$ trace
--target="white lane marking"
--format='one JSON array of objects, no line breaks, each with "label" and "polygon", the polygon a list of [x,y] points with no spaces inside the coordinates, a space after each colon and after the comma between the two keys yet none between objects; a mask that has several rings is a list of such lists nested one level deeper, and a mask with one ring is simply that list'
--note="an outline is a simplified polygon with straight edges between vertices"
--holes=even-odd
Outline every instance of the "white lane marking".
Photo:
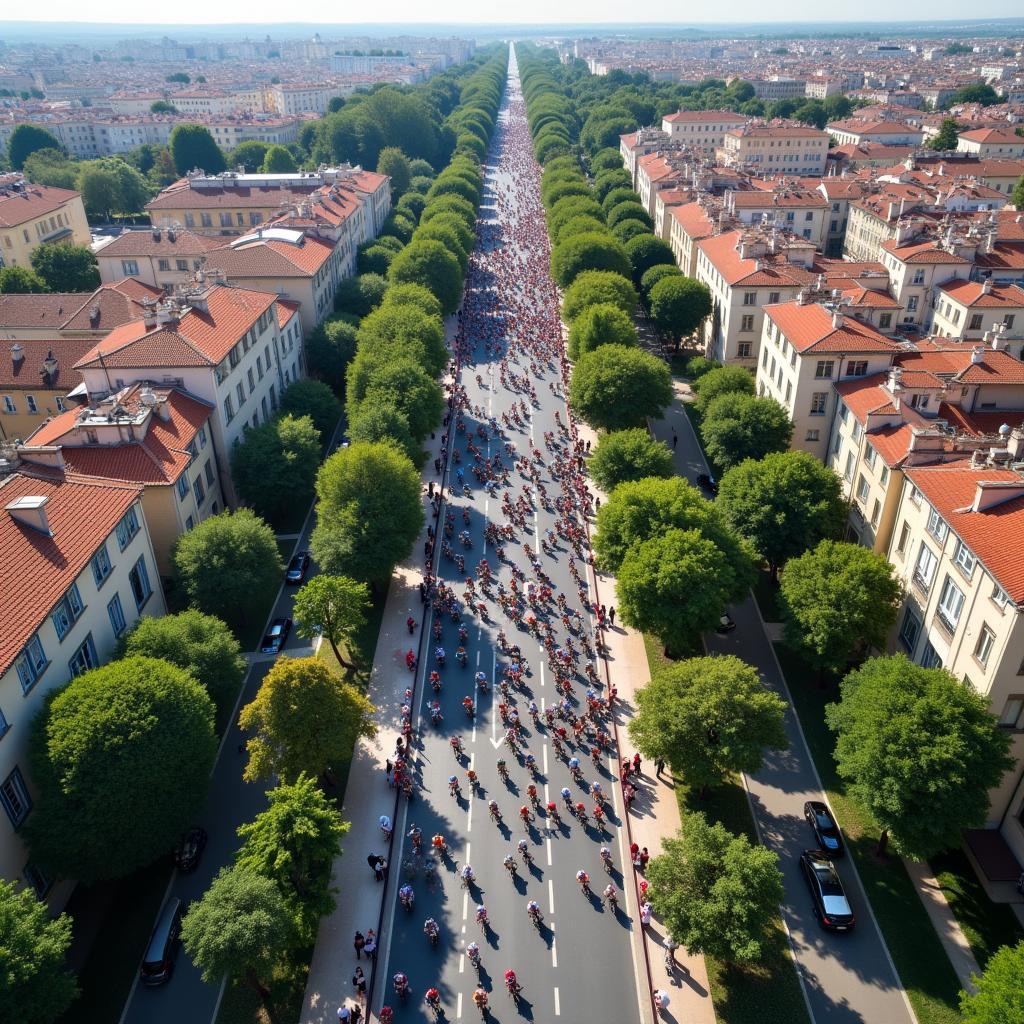
[{"label": "white lane marking", "polygon": [[552,967],[556,969],[558,965],[557,958],[557,943],[554,935],[555,923],[551,921],[550,926],[552,933],[551,953],[552,957]]},{"label": "white lane marking", "polygon": [[559,990],[558,987],[554,987],[554,1013],[556,1016],[560,1015]]},{"label": "white lane marking", "polygon": [[542,661],[540,664],[540,683],[541,687],[545,687],[545,677],[544,664]]},{"label": "white lane marking", "polygon": [[463,896],[463,905],[462,912],[463,920],[466,920],[468,915],[468,891],[464,891]]},{"label": "white lane marking", "polygon": [[549,877],[548,882],[549,906],[549,913],[553,915],[554,911],[553,880]]},{"label": "white lane marking", "polygon": [[547,864],[549,867],[552,866],[552,846],[550,836],[546,837]]},{"label": "white lane marking", "polygon": [[546,776],[548,769],[548,747],[546,743],[545,743],[542,749],[542,757],[543,771]]},{"label": "white lane marking", "polygon": [[[462,994],[460,991],[457,995],[456,1018],[459,1019],[462,1017]],[[557,995],[556,997],[556,1007],[557,1005]]]},{"label": "white lane marking", "polygon": [[480,650],[478,649],[476,653],[476,665],[477,669],[479,669],[480,659]]}]

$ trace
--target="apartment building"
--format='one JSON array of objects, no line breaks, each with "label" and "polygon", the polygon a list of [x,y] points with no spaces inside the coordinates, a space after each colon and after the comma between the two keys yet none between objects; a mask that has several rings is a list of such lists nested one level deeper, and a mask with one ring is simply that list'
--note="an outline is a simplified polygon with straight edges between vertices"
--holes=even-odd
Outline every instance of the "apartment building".
[{"label": "apartment building", "polygon": [[865,184],[855,178],[840,176],[831,176],[823,179],[818,187],[819,192],[824,196],[828,206],[826,217],[827,224],[823,250],[828,257],[841,257],[848,223],[850,203],[862,198],[865,194]]},{"label": "apartment building", "polygon": [[685,178],[683,172],[675,167],[663,154],[657,152],[638,157],[636,171],[635,188],[641,203],[653,220],[656,213],[656,198],[659,192],[677,188]]},{"label": "apartment building", "polygon": [[89,245],[91,236],[80,193],[72,190],[37,185],[27,182],[20,173],[0,174],[0,266],[30,266],[30,254],[38,246],[45,243],[66,242],[81,245]]},{"label": "apartment building", "polygon": [[898,349],[894,342],[869,325],[818,302],[808,302],[802,294],[797,300],[766,306],[756,374],[757,394],[775,399],[785,407],[794,425],[791,447],[809,452],[824,462],[828,450],[830,426],[837,406],[833,382],[881,372],[890,366]]},{"label": "apartment building", "polygon": [[963,132],[959,135],[957,145],[958,151],[969,153],[982,158],[1017,159],[1024,158],[1024,137],[1017,135],[1013,126],[1001,127],[979,128]]},{"label": "apartment building", "polygon": [[43,707],[47,696],[74,676],[106,662],[120,637],[143,615],[161,616],[167,611],[138,485],[79,479],[51,471],[22,467],[0,479],[0,601],[5,612],[0,652],[0,788],[0,876],[23,880],[56,911],[63,907],[75,883],[48,877],[31,861],[19,831],[30,817],[37,794],[29,769],[30,724]]},{"label": "apartment building", "polygon": [[199,273],[194,284],[147,312],[145,316],[115,329],[97,343],[74,365],[84,378],[84,389],[91,403],[109,396],[135,383],[178,388],[212,406],[210,441],[221,471],[221,483],[226,503],[237,503],[229,472],[229,452],[247,426],[256,426],[275,415],[281,393],[288,383],[306,374],[301,342],[281,338],[275,294],[226,286],[220,278]]},{"label": "apartment building", "polygon": [[72,409],[45,422],[16,451],[26,465],[47,467],[80,477],[142,486],[141,499],[160,575],[170,577],[172,570],[171,552],[178,537],[226,506],[220,482],[220,469],[211,444],[213,407],[175,387],[156,387],[135,383],[88,406]]},{"label": "apartment building", "polygon": [[311,83],[280,83],[271,85],[263,91],[263,108],[283,116],[297,116],[307,113],[314,113],[322,116],[327,113],[330,99],[336,96],[343,97],[353,93],[354,87],[350,85],[319,85]]},{"label": "apartment building", "polygon": [[740,128],[732,129],[725,133],[723,144],[716,152],[717,160],[727,166],[748,167],[760,175],[783,174],[810,176],[822,176],[826,170],[829,134],[812,127],[786,124],[748,124]]},{"label": "apartment building", "polygon": [[699,251],[696,244],[716,234],[717,217],[709,207],[706,197],[701,196],[698,200],[670,208],[668,212],[668,240],[677,263],[684,275],[696,278]]},{"label": "apartment building", "polygon": [[131,277],[162,290],[184,283],[201,267],[207,253],[221,245],[220,239],[198,234],[188,229],[156,226],[151,229],[125,231],[96,250],[96,254],[101,281],[105,283],[115,283],[127,277]]},{"label": "apartment building", "polygon": [[707,156],[711,157],[719,147],[723,146],[726,132],[744,125],[751,119],[747,116],[724,110],[701,110],[685,111],[681,110],[663,117],[661,128],[670,141],[683,144],[701,151]]},{"label": "apartment building", "polygon": [[1014,284],[995,284],[990,277],[982,282],[958,280],[942,284],[937,288],[933,304],[932,330],[937,336],[963,341],[982,339],[986,334],[999,333],[1012,350],[1019,352],[1024,341],[1024,289]]},{"label": "apartment building", "polygon": [[952,245],[948,251],[936,240],[914,239],[907,243],[894,240],[882,244],[880,261],[889,273],[891,290],[902,310],[901,323],[908,327],[921,328],[927,326],[931,319],[934,296],[939,285],[967,279],[971,270],[970,249],[966,250],[967,256],[956,250],[958,246]]},{"label": "apartment building", "polygon": [[653,127],[643,127],[636,131],[620,135],[620,151],[625,169],[629,172],[632,187],[636,188],[637,174],[637,162],[641,157],[657,151],[665,151],[670,147],[671,139],[669,133]]},{"label": "apartment building", "polygon": [[816,249],[824,249],[827,225],[828,202],[817,189],[794,187],[783,184],[745,191],[730,190],[725,193],[725,211],[745,225],[774,225],[811,242]]},{"label": "apartment building", "polygon": [[870,120],[854,117],[827,123],[824,130],[835,140],[837,145],[857,145],[872,143],[890,146],[920,146],[923,140],[923,134],[921,129],[904,122],[887,120]]},{"label": "apartment building", "polygon": [[755,96],[759,99],[772,101],[806,96],[806,80],[779,75],[773,75],[765,79],[756,78],[750,80],[755,92]]},{"label": "apartment building", "polygon": [[695,193],[691,189],[670,187],[655,192],[654,200],[654,233],[665,241],[669,241],[671,230],[672,220],[670,210],[689,203],[694,197]]}]

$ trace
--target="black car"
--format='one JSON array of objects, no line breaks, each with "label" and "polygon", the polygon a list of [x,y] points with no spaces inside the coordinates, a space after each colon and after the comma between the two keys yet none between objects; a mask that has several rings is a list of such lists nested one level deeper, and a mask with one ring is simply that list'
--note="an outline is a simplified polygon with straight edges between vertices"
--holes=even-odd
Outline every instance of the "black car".
[{"label": "black car", "polygon": [[844,848],[841,833],[828,807],[822,801],[809,801],[804,803],[804,816],[814,835],[820,849],[830,857],[840,857],[844,855]]},{"label": "black car", "polygon": [[184,835],[175,850],[175,864],[181,872],[188,873],[194,871],[198,864],[203,850],[207,842],[208,836],[206,830],[198,826],[194,826]]},{"label": "black car", "polygon": [[725,634],[733,631],[736,627],[736,623],[728,612],[723,612],[720,618],[716,631],[720,634]]},{"label": "black car", "polygon": [[701,488],[712,496],[716,496],[718,492],[718,485],[714,477],[707,473],[699,473],[697,479],[697,483]]},{"label": "black car", "polygon": [[292,620],[288,618],[278,618],[273,621],[263,639],[261,647],[261,653],[277,655],[282,649],[292,628]]},{"label": "black car", "polygon": [[298,584],[304,581],[310,565],[310,555],[308,551],[302,550],[294,554],[289,563],[285,576],[286,583],[291,584]]},{"label": "black car", "polygon": [[806,850],[801,855],[800,866],[811,892],[815,914],[824,928],[834,931],[849,931],[854,929],[855,919],[835,866],[822,850]]}]

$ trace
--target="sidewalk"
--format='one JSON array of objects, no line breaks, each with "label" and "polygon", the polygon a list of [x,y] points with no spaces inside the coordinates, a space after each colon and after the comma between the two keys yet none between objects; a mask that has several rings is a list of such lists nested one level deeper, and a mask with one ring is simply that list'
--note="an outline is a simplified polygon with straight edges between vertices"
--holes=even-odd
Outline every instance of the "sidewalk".
[{"label": "sidewalk", "polygon": [[[670,978],[663,962],[665,930],[655,917],[650,925],[637,931],[643,936],[643,952],[652,987],[669,993],[671,1001],[664,1019],[687,1024],[715,1024],[716,1016],[710,995],[707,971],[703,955],[690,953],[681,946],[676,951],[677,970]],[[650,680],[650,672],[643,636],[636,631],[617,624],[605,632],[612,683],[618,688],[616,721],[621,759],[635,752],[628,739],[627,725],[635,707],[635,693]],[[628,818],[631,841],[647,848],[652,857],[661,853],[663,838],[675,836],[680,828],[681,820],[673,783],[667,778],[653,779],[653,764],[645,765],[642,780]],[[597,599],[610,608],[615,604],[614,576],[596,571]],[[581,440],[597,444],[597,433],[578,420],[576,424]],[[590,489],[604,501],[608,497],[590,480]],[[643,984],[644,969],[637,969],[638,983]],[[641,1002],[650,1011],[651,1002],[647,999]]]}]

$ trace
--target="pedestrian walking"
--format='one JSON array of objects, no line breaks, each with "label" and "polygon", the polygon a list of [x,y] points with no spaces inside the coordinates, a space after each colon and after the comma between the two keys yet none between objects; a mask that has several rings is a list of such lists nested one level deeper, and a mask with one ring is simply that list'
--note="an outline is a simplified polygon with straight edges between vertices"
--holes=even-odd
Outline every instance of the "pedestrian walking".
[{"label": "pedestrian walking", "polygon": [[347,1005],[344,1004],[338,1008],[337,1013],[339,1024],[351,1024],[351,1012]]},{"label": "pedestrian walking", "polygon": [[653,912],[653,908],[649,901],[644,901],[640,907],[640,916],[642,925],[646,926],[650,925]]},{"label": "pedestrian walking", "polygon": [[649,852],[646,846],[644,846],[639,853],[640,872],[645,872],[650,858]]},{"label": "pedestrian walking", "polygon": [[421,581],[418,585],[419,592],[420,596],[421,604],[425,604],[427,598],[426,593],[426,589],[425,584]]},{"label": "pedestrian walking", "polygon": [[441,462],[440,458],[434,458],[434,468],[436,473],[440,474],[441,470]]},{"label": "pedestrian walking", "polygon": [[674,451],[677,447],[678,441],[678,435],[673,427],[672,434],[672,445]]},{"label": "pedestrian walking", "polygon": [[656,773],[656,777],[660,777],[664,771],[665,767],[665,761],[664,757],[659,756],[655,761]]},{"label": "pedestrian walking", "polygon": [[356,991],[357,997],[361,1002],[365,998],[367,986],[365,975],[361,966],[357,966],[352,978],[352,983]]},{"label": "pedestrian walking", "polygon": [[357,930],[354,937],[354,942],[353,942],[356,954],[356,958],[360,959],[365,943],[365,937],[361,932]]},{"label": "pedestrian walking", "polygon": [[639,844],[634,841],[630,845],[630,858],[635,867],[637,867],[639,863],[639,853],[640,849]]},{"label": "pedestrian walking", "polygon": [[365,940],[364,951],[368,959],[375,962],[377,951],[377,943],[375,933],[373,929],[369,929]]},{"label": "pedestrian walking", "polygon": [[638,776],[642,775],[641,766],[641,757],[639,752],[635,752],[632,762],[634,774]]},{"label": "pedestrian walking", "polygon": [[359,1024],[363,1017],[361,1006],[358,1002],[351,1009],[351,1024]]},{"label": "pedestrian walking", "polygon": [[613,605],[609,610],[609,620],[611,625],[614,626],[615,618],[615,609]]}]

